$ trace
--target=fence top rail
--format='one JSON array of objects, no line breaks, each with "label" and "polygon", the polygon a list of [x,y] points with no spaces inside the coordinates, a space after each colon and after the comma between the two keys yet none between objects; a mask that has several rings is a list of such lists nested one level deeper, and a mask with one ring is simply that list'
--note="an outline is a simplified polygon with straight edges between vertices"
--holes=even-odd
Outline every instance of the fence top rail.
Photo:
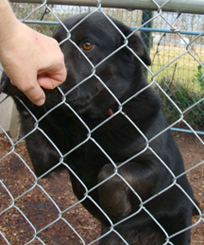
[{"label": "fence top rail", "polygon": [[105,0],[101,1],[93,0],[10,0],[10,2],[29,3],[40,3],[45,2],[48,4],[70,5],[85,6],[97,6],[98,2],[101,2],[103,8],[104,7],[123,8],[130,9],[153,10],[158,11],[161,7],[163,11],[176,12],[188,13],[199,14],[204,14],[204,1],[202,0],[168,0],[170,1],[162,0],[125,0],[127,1],[121,0]]}]

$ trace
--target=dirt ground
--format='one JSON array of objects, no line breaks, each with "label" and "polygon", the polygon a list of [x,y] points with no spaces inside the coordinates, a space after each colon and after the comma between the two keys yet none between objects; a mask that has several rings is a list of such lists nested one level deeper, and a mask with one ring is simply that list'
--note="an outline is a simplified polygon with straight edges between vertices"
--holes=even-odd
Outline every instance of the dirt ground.
[{"label": "dirt ground", "polygon": [[[77,200],[73,194],[69,178],[68,172],[65,170],[48,178],[37,180],[30,170],[32,167],[24,142],[18,144],[13,150],[5,134],[0,134],[0,159],[4,157],[0,162],[0,244],[4,245],[8,244],[17,245],[28,243],[32,245],[48,244],[51,245],[69,245],[87,244],[100,236],[100,223],[88,213]],[[174,137],[180,149],[184,159],[186,170],[190,169],[203,161],[204,161],[204,145],[193,134],[179,133],[174,133]],[[196,199],[198,200],[201,212],[204,213],[204,162],[188,173],[188,177],[193,187]],[[204,223],[198,216],[194,216],[193,221],[195,225],[192,229],[192,245],[204,244]],[[7,241],[4,240],[2,234],[5,236]],[[200,138],[204,141],[204,136]]]}]

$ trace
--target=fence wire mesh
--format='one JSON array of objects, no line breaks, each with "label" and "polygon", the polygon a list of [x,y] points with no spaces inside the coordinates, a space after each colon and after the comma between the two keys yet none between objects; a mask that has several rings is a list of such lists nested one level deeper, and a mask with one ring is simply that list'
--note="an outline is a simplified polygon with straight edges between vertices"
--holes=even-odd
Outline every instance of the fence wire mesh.
[{"label": "fence wire mesh", "polygon": [[[158,10],[154,12],[146,12],[139,10],[130,11],[122,9],[108,9],[101,6],[103,1],[99,1],[96,7],[81,7],[50,5],[45,2],[41,5],[33,4],[11,4],[18,18],[27,23],[33,28],[47,35],[52,35],[57,23],[63,24],[62,20],[73,15],[90,11],[90,16],[97,11],[101,12],[117,31],[121,32],[111,20],[109,15],[120,20],[133,28],[135,33],[140,33],[148,47],[152,63],[149,67],[134,53],[144,67],[150,84],[122,102],[117,97],[96,72],[97,68],[104,64],[108,59],[116,54],[124,47],[132,51],[127,42],[103,59],[96,66],[80,51],[92,68],[92,73],[80,81],[71,91],[64,93],[62,89],[58,88],[58,93],[63,99],[38,118],[29,109],[24,102],[19,99],[26,111],[33,119],[33,130],[19,137],[17,141],[13,140],[8,132],[0,125],[1,132],[0,139],[0,244],[96,244],[111,232],[115,234],[120,244],[129,244],[127,240],[118,231],[117,227],[141,212],[146,213],[161,231],[165,238],[164,244],[175,244],[170,240],[190,229],[192,235],[191,244],[204,244],[204,226],[203,222],[204,206],[204,170],[204,139],[202,135],[204,124],[204,76],[203,44],[204,24],[204,17],[200,15],[171,13],[163,12],[157,1],[153,1]],[[117,104],[117,109],[110,116],[92,128],[87,123],[65,99],[73,91],[87,82],[90,77],[94,77],[100,85],[104,87]],[[148,198],[143,200],[126,178],[120,173],[120,169],[147,150],[148,150],[160,164],[172,176],[172,182],[157,193]],[[196,209],[199,214],[193,217],[193,223],[170,235],[158,220],[149,210],[149,203],[176,185]],[[124,160],[119,164],[115,162],[106,149],[95,136],[100,129],[119,115],[124,117],[124,121],[134,128],[142,137],[145,142],[145,147],[140,151]],[[124,106],[136,96],[149,87],[156,89],[163,101],[163,110],[168,122],[169,126],[149,138],[140,129],[130,116],[123,111]],[[94,199],[91,194],[104,183],[108,182],[113,176],[119,178],[125,185],[140,201],[139,209],[115,223]],[[86,185],[67,161],[66,157],[71,154],[89,141],[104,154],[105,158],[114,168],[114,173],[101,182],[89,188]],[[86,137],[80,142],[66,152],[62,152],[49,135],[41,128],[40,123],[51,114],[59,109],[62,105],[70,110],[86,130]],[[26,150],[25,141],[33,132],[38,132],[50,142],[59,156],[59,160],[54,166],[39,177],[35,175],[29,155]],[[192,134],[177,133],[173,134],[183,156],[185,165],[185,171],[176,176],[166,163],[150,145],[171,127],[189,130]],[[88,200],[102,212],[110,224],[107,231],[101,236],[99,221],[95,218],[83,207],[82,203]],[[198,201],[199,207],[177,181],[177,180],[186,174],[193,188],[195,197]],[[76,178],[84,189],[83,197],[78,199],[73,195],[69,172]],[[67,39],[76,49],[80,50],[73,40],[71,35],[67,35]],[[53,175],[52,172],[60,166],[64,166],[65,170]],[[146,244],[146,237],[142,237],[140,243],[129,243],[131,244]],[[1,100],[0,109],[4,104],[6,100]],[[66,28],[66,32],[70,34],[70,30]]]}]

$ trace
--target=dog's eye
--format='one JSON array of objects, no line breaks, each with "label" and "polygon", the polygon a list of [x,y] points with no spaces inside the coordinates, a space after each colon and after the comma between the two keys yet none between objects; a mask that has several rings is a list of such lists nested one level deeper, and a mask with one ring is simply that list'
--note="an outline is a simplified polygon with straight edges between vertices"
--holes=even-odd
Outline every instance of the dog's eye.
[{"label": "dog's eye", "polygon": [[87,50],[85,51],[90,50],[92,49],[94,45],[90,42],[88,41],[84,41],[86,42],[83,42],[82,46],[83,50]]}]

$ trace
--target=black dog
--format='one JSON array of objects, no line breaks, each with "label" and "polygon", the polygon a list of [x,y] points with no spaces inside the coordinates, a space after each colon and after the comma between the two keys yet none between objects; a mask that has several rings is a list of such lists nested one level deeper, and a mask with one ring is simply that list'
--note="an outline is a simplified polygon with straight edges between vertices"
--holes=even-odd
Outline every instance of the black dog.
[{"label": "black dog", "polygon": [[95,12],[90,15],[86,14],[76,15],[65,20],[64,24],[70,33],[60,24],[54,32],[54,38],[61,43],[61,48],[64,54],[68,73],[66,81],[60,87],[50,91],[46,91],[46,102],[44,106],[38,107],[34,105],[16,88],[11,85],[8,78],[4,74],[1,84],[1,89],[6,93],[12,96],[20,113],[22,128],[26,137],[26,143],[37,175],[46,175],[46,171],[57,169],[61,162],[66,163],[69,168],[74,192],[88,210],[101,221],[103,238],[98,242],[103,245],[136,244],[151,245],[170,244],[185,245],[190,244],[190,230],[193,206],[190,197],[193,201],[193,193],[186,176],[182,174],[184,170],[183,161],[166,122],[162,114],[160,100],[155,92],[148,84],[143,73],[144,63],[149,66],[151,62],[142,40],[126,26],[117,20],[105,17],[103,13]]}]

